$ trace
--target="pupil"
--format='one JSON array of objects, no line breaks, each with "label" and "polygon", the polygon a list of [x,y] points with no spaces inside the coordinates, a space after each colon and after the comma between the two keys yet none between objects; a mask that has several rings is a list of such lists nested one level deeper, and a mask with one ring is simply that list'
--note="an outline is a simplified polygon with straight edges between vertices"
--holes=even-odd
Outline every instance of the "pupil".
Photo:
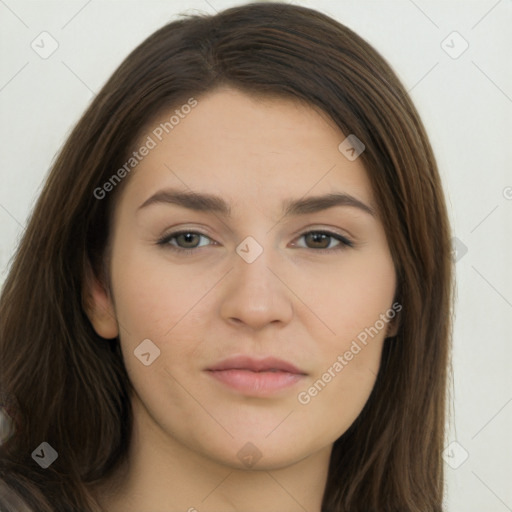
[{"label": "pupil", "polygon": [[309,235],[313,238],[313,242],[316,243],[321,243],[322,241],[322,237],[324,242],[327,240],[327,235],[320,233],[314,233]]},{"label": "pupil", "polygon": [[195,234],[190,233],[186,233],[181,235],[185,238],[185,243],[189,243],[191,242],[190,238],[195,236]]}]

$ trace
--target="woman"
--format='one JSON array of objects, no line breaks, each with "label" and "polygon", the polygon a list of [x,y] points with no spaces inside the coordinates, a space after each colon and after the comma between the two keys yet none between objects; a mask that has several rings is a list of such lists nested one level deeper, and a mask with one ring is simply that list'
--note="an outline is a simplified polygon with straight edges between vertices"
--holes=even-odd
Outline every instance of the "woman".
[{"label": "woman", "polygon": [[92,102],[61,151],[35,207],[4,286],[0,306],[1,389],[16,405],[9,408],[17,430],[1,447],[0,470],[5,507],[38,511],[293,511],[442,511],[444,481],[442,464],[452,308],[452,270],[449,223],[435,159],[417,111],[390,66],[368,43],[339,23],[313,9],[277,3],[256,3],[226,10],[214,16],[194,16],[164,25],[130,54]]}]

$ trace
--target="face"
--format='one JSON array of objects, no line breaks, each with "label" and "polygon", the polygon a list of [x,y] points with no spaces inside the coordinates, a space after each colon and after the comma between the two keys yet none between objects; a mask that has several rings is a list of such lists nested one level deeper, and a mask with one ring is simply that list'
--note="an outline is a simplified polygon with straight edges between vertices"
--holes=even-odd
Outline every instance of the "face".
[{"label": "face", "polygon": [[349,428],[366,403],[378,373],[383,342],[394,323],[395,270],[367,174],[360,158],[350,160],[337,148],[346,136],[321,112],[288,99],[258,99],[224,87],[199,98],[168,134],[159,125],[169,120],[175,109],[163,113],[141,138],[138,148],[152,139],[155,144],[139,162],[118,199],[111,232],[110,295],[93,289],[97,310],[111,313],[91,318],[98,333],[107,338],[119,335],[125,364],[134,389],[135,418],[164,445],[171,443],[232,467],[242,468],[250,462],[261,468],[280,468],[326,449]]}]

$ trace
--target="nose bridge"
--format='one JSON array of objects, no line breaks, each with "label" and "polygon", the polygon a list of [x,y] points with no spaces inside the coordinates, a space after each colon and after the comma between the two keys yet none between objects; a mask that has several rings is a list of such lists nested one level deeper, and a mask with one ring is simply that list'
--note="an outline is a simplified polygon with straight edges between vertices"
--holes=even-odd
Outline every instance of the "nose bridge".
[{"label": "nose bridge", "polygon": [[[270,272],[269,268],[276,259],[268,239],[262,240],[262,236],[260,235],[261,244],[252,236],[248,236],[237,246],[235,251],[237,256],[234,261],[236,278],[237,284],[236,289],[241,292],[251,295],[254,299],[263,292],[262,299],[266,294],[270,297],[275,293],[273,280],[276,277]],[[265,246],[262,244],[266,242]]]},{"label": "nose bridge", "polygon": [[[268,323],[278,321],[285,322],[289,321],[293,312],[291,300],[285,286],[274,274],[278,256],[272,248],[270,242],[266,248],[254,236],[248,236],[240,242],[235,251],[234,267],[221,309],[222,316],[229,321],[242,322],[254,328],[261,327]],[[265,240],[269,240],[268,236]]]}]

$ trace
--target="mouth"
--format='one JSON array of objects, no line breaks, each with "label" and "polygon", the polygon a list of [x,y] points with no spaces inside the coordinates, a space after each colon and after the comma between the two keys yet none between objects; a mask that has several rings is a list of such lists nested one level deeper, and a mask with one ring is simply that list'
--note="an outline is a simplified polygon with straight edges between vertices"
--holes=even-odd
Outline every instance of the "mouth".
[{"label": "mouth", "polygon": [[223,385],[249,396],[268,396],[286,388],[289,388],[303,380],[307,373],[288,362],[270,357],[258,360],[242,356],[227,359],[205,370],[208,374]]}]

